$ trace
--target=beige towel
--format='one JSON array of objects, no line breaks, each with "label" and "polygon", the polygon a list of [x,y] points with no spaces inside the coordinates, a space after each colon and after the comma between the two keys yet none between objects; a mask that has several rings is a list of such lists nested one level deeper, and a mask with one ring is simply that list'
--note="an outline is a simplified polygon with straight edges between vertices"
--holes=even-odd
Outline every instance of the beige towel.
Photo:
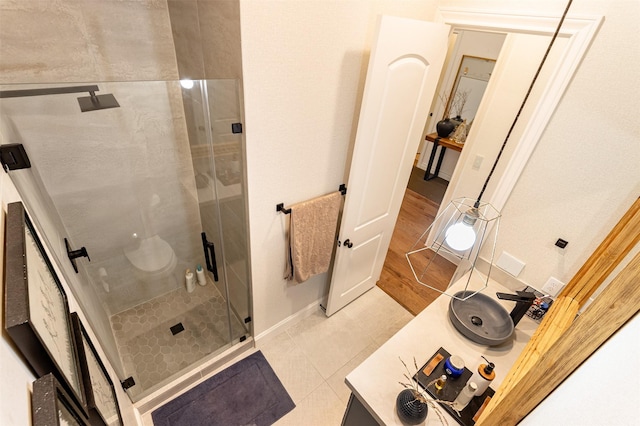
[{"label": "beige towel", "polygon": [[287,246],[287,263],[285,273],[285,278],[300,283],[305,281],[314,275],[327,272],[329,268],[335,240],[338,218],[343,194],[337,191],[333,193],[291,206],[289,236]]}]

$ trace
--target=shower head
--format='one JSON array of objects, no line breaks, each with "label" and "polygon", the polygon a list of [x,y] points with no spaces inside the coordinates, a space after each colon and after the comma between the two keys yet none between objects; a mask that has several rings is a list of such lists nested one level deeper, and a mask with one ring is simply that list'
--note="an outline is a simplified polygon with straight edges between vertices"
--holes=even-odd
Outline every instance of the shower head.
[{"label": "shower head", "polygon": [[81,112],[85,112],[120,107],[120,105],[112,94],[96,95],[94,91],[89,91],[90,96],[82,97],[77,98],[81,111]]},{"label": "shower head", "polygon": [[90,96],[82,97],[77,98],[80,106],[81,112],[85,112],[111,108],[121,107],[112,94],[96,95],[95,92],[100,90],[97,85],[91,85],[89,86],[83,86],[61,87],[32,89],[18,90],[8,90],[0,91],[0,98],[9,98],[52,95],[88,92]]}]

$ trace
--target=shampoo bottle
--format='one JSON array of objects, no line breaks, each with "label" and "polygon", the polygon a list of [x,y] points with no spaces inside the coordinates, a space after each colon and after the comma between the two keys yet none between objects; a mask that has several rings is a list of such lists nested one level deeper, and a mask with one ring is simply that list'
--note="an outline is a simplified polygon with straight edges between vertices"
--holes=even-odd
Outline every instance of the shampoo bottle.
[{"label": "shampoo bottle", "polygon": [[187,292],[189,293],[193,292],[195,287],[193,273],[188,269],[187,268],[185,275],[185,284]]},{"label": "shampoo bottle", "polygon": [[207,284],[206,279],[202,266],[199,263],[196,268],[196,274],[197,280],[199,285],[203,286]]},{"label": "shampoo bottle", "polygon": [[495,364],[489,361],[483,357],[488,364],[480,364],[477,370],[473,376],[470,380],[477,384],[477,389],[475,393],[475,396],[483,395],[486,390],[495,377],[495,370],[494,372]]}]

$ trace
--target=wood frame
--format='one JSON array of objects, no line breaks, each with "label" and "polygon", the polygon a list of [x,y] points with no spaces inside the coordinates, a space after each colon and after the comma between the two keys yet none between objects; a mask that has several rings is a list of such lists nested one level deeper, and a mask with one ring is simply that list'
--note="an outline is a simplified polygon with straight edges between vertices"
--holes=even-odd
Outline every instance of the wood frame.
[{"label": "wood frame", "polygon": [[5,244],[5,329],[38,378],[52,372],[77,405],[83,416],[87,417],[84,385],[80,372],[74,334],[70,320],[67,296],[59,280],[22,203],[16,202],[7,205]]},{"label": "wood frame", "polygon": [[48,426],[61,425],[61,419],[65,421],[65,424],[76,426],[88,426],[87,420],[81,413],[79,409],[60,384],[51,372],[33,382],[32,405],[32,426]]},{"label": "wood frame", "polygon": [[123,425],[123,422],[113,382],[108,373],[77,313],[73,312],[70,316],[76,339],[80,368],[85,388],[89,420],[91,426]]}]

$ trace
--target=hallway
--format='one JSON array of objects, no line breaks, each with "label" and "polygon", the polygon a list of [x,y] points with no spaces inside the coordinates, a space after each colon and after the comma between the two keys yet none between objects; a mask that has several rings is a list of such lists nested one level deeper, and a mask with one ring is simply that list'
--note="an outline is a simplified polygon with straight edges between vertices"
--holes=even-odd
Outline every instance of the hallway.
[{"label": "hallway", "polygon": [[[438,297],[440,293],[417,283],[409,266],[405,254],[433,221],[440,205],[407,188],[380,278],[376,285],[415,316]],[[455,270],[455,265],[446,262],[443,275],[434,277],[437,283],[437,287],[443,290],[447,287],[450,277]]]}]

